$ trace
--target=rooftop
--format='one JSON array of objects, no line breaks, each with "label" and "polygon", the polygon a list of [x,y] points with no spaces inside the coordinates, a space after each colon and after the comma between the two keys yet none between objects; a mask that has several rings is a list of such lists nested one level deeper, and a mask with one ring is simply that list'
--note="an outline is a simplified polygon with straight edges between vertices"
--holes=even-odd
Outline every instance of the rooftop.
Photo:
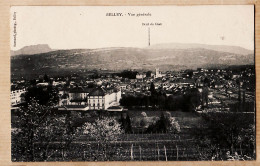
[{"label": "rooftop", "polygon": [[101,88],[97,88],[93,90],[89,93],[89,96],[105,96],[105,91]]},{"label": "rooftop", "polygon": [[76,87],[72,89],[68,92],[73,93],[84,93],[84,89],[81,87]]}]

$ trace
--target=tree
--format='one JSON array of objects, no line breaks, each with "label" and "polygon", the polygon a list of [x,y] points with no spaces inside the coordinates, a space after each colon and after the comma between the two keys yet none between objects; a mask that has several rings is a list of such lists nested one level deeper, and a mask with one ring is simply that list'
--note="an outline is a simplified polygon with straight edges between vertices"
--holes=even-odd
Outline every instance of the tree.
[{"label": "tree", "polygon": [[30,84],[34,86],[36,86],[37,82],[35,79],[31,79],[33,80],[30,80]]},{"label": "tree", "polygon": [[[255,143],[255,134],[254,115],[252,114],[247,114],[232,112],[234,113],[208,113],[204,115],[203,116],[207,123],[208,128],[210,129],[208,135],[209,133],[209,137],[212,142],[212,144],[218,144],[222,146],[222,148],[229,148],[233,156],[235,148],[236,149],[240,149],[241,153],[253,156],[254,155]],[[242,152],[242,149],[244,149],[244,152]]]},{"label": "tree", "polygon": [[143,117],[147,117],[147,116],[146,112],[142,112],[141,114]]},{"label": "tree", "polygon": [[51,80],[49,78],[45,73],[44,78],[44,82],[49,82]]},{"label": "tree", "polygon": [[147,123],[145,119],[145,117],[143,117],[140,121],[140,127],[144,128],[147,124]]},{"label": "tree", "polygon": [[176,118],[170,117],[169,120],[170,120],[169,131],[171,133],[179,133],[181,130],[179,123],[174,119]]},{"label": "tree", "polygon": [[146,73],[146,77],[151,77],[151,73],[153,73],[151,71],[147,71]]},{"label": "tree", "polygon": [[[108,145],[110,141],[115,141],[119,135],[123,133],[121,126],[114,118],[109,117],[105,117],[102,119],[97,119],[95,122],[91,123],[88,122],[83,125],[83,133],[88,136],[95,139],[98,144],[98,152],[99,154],[93,154],[97,157],[99,157],[98,160],[107,160],[110,158],[107,158],[107,145]],[[101,145],[102,150],[101,154],[99,153],[99,149]]]},{"label": "tree", "polygon": [[[56,153],[61,149],[62,145],[61,138],[63,138],[66,133],[65,122],[65,117],[55,117],[49,116],[49,117],[37,126],[35,130],[34,137],[34,142],[40,143],[39,147],[38,148],[41,154],[40,157],[41,157],[40,160],[43,161],[47,161]],[[60,145],[56,145],[56,149],[52,148],[50,148],[51,143],[55,142],[54,141],[60,142]]]},{"label": "tree", "polygon": [[203,81],[204,82],[204,86],[209,86],[211,81],[208,77],[205,77]]},{"label": "tree", "polygon": [[133,71],[125,70],[123,71],[117,75],[124,78],[132,79],[135,79],[138,72],[137,71]]},{"label": "tree", "polygon": [[38,127],[45,123],[47,115],[51,111],[53,107],[53,103],[49,103],[46,105],[41,105],[33,98],[32,97],[30,104],[29,102],[28,106],[21,107],[20,112],[20,122],[18,128],[20,128],[21,129],[20,138],[22,144],[21,148],[23,149],[20,151],[24,151],[24,154],[20,154],[25,156],[25,161],[34,161],[34,142]]},{"label": "tree", "polygon": [[132,133],[132,127],[130,118],[128,114],[127,114],[126,118],[125,122],[126,121],[125,133]]},{"label": "tree", "polygon": [[165,95],[161,94],[158,96],[158,104],[161,109],[165,109],[166,101],[167,97]]},{"label": "tree", "polygon": [[[183,110],[184,111],[190,111],[190,112],[195,110],[196,107],[200,105],[200,99],[201,97],[199,92],[198,89],[194,88],[187,90],[186,94],[184,95]],[[202,101],[203,99],[206,103],[206,107],[208,104],[208,91],[207,87],[205,87],[203,88],[203,92],[202,97],[203,95]]]},{"label": "tree", "polygon": [[65,144],[63,144],[63,151],[64,149],[62,156],[63,154],[63,159],[64,157],[69,150],[71,144],[76,135],[75,136],[75,131],[72,125],[72,121],[71,112],[68,112],[65,117],[65,127],[64,131],[65,130],[63,135],[63,139],[65,142]]},{"label": "tree", "polygon": [[173,118],[171,118],[167,116],[166,116],[162,113],[159,120],[152,124],[148,127],[146,132],[149,133],[177,133],[181,131],[180,126],[177,121]]},{"label": "tree", "polygon": [[188,77],[191,78],[192,78],[193,74],[193,71],[192,70],[188,70],[187,73]]},{"label": "tree", "polygon": [[161,116],[158,122],[158,125],[160,132],[164,133],[168,132],[168,127],[170,124],[170,123],[169,119],[164,116],[164,113],[161,113]]},{"label": "tree", "polygon": [[121,115],[121,119],[120,117],[119,121],[121,124],[121,126],[125,133],[132,133],[132,127],[130,118],[128,114],[127,115],[125,119],[122,113]]},{"label": "tree", "polygon": [[128,114],[127,115],[125,119],[122,113],[121,116],[121,117],[119,121],[121,124],[121,126],[125,133],[132,133],[132,127],[130,118]]},{"label": "tree", "polygon": [[152,95],[155,93],[155,87],[153,81],[150,86],[150,91]]},{"label": "tree", "polygon": [[57,90],[52,87],[51,85],[46,88],[48,89],[44,89],[43,87],[37,87],[35,86],[28,88],[27,92],[25,94],[25,100],[26,104],[30,104],[32,99],[38,100],[37,101],[37,103],[42,105],[46,105],[49,102],[57,103],[58,101],[58,95]]}]

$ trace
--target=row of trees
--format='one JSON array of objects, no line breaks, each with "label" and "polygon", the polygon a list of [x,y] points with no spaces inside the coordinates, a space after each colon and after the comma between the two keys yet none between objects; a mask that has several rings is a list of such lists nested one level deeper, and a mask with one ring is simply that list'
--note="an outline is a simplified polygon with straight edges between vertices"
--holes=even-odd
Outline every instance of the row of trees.
[{"label": "row of trees", "polygon": [[[143,117],[137,121],[139,127],[143,128],[142,133],[176,133],[180,132],[180,127],[179,123],[174,119],[176,118],[171,117],[170,112],[162,112],[160,117],[154,117],[152,123],[150,124],[146,124],[148,123],[146,118],[148,118],[145,112],[141,112]],[[124,132],[128,134],[133,133],[133,129],[132,125],[131,120],[128,114],[127,113],[126,117],[121,114],[121,117],[118,122],[121,124],[121,128]]]},{"label": "row of trees", "polygon": [[142,96],[130,96],[132,95],[127,96],[123,96],[121,100],[120,101],[120,105],[130,108],[133,107],[146,107],[146,108],[150,107],[157,108],[163,110],[167,110],[174,111],[178,110],[187,111],[193,111],[199,104],[200,106],[200,100],[201,96],[198,90],[196,89],[189,89],[191,90],[187,90],[185,94],[180,95],[176,96],[170,95],[172,96],[166,96],[166,94],[161,92],[154,91],[150,96],[140,95]]},{"label": "row of trees", "polygon": [[116,74],[120,77],[131,79],[135,79],[138,72],[136,71],[124,70],[125,71],[121,71],[123,72]]},{"label": "row of trees", "polygon": [[[138,72],[137,71],[125,70],[120,73],[117,73],[117,77],[118,76],[125,78],[131,79],[135,79]],[[145,73],[146,77],[151,77],[152,71],[148,71]]]}]

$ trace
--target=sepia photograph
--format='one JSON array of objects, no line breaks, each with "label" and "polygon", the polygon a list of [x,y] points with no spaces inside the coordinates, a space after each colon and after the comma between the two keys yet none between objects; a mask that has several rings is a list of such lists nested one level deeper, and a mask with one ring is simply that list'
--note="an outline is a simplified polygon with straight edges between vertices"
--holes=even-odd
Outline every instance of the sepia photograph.
[{"label": "sepia photograph", "polygon": [[256,85],[255,62],[255,12],[254,5],[200,5],[196,6],[11,6],[10,11],[10,60],[11,150],[11,162],[92,161],[252,161],[256,160]]}]

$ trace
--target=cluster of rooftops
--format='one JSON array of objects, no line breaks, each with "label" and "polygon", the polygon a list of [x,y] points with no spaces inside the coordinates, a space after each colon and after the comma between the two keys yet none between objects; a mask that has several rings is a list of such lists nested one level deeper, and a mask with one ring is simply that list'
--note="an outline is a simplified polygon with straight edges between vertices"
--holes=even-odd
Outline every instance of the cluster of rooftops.
[{"label": "cluster of rooftops", "polygon": [[74,88],[68,89],[64,89],[61,91],[68,91],[70,93],[86,93],[90,96],[105,96],[106,94],[115,93],[113,92],[117,92],[120,90],[117,88],[100,88],[102,87],[91,88],[75,87]]}]

